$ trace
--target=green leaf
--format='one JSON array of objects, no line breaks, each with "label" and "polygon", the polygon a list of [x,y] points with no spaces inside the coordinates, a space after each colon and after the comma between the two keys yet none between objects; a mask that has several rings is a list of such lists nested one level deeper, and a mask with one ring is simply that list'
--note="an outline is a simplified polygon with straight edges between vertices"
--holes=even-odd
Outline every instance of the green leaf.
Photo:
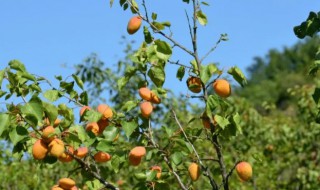
[{"label": "green leaf", "polygon": [[19,131],[21,132],[21,126],[19,126],[13,129],[13,130],[9,132],[9,136],[10,140],[13,144],[14,145],[15,145],[19,142],[23,140],[23,139],[28,137],[28,136],[24,134],[24,132],[22,132],[24,135],[21,135],[17,132]]},{"label": "green leaf", "polygon": [[236,131],[240,134],[242,134],[242,129],[240,125],[241,119],[240,115],[238,114],[240,113],[236,113],[236,114],[232,116],[231,121],[232,124],[236,127]]},{"label": "green leaf", "polygon": [[10,124],[10,118],[8,114],[0,113],[0,136],[1,136],[3,132],[9,128]]},{"label": "green leaf", "polygon": [[44,110],[42,103],[42,102],[37,96],[33,96],[30,100],[29,102],[24,105],[21,105],[19,106],[21,111],[23,115],[32,115],[36,117],[37,121],[41,121],[43,116]]},{"label": "green leaf", "polygon": [[315,88],[314,92],[312,96],[313,99],[316,104],[319,105],[320,95],[320,88]]},{"label": "green leaf", "polygon": [[128,101],[122,106],[121,110],[125,111],[123,112],[128,112],[137,107],[140,101],[138,100],[134,100],[136,101]]},{"label": "green leaf", "polygon": [[59,115],[63,116],[64,118],[60,124],[60,126],[62,126],[64,128],[70,127],[71,123],[72,125],[74,121],[74,114],[72,109],[67,107],[65,104],[59,104],[58,107],[58,111]]},{"label": "green leaf", "polygon": [[242,87],[247,84],[247,81],[244,75],[240,69],[236,66],[233,67],[232,67],[228,70],[228,74],[232,75],[233,77]]},{"label": "green leaf", "polygon": [[110,0],[110,6],[111,8],[114,2],[114,0]]},{"label": "green leaf", "polygon": [[157,14],[153,12],[152,15],[152,19],[155,20],[157,19]]},{"label": "green leaf", "polygon": [[74,82],[73,81],[71,82],[66,82],[62,81],[61,83],[60,81],[60,88],[64,89],[66,92],[70,94],[73,90],[74,86]]},{"label": "green leaf", "polygon": [[156,170],[150,170],[146,172],[147,179],[145,180],[149,181],[152,181],[156,178],[157,172]]},{"label": "green leaf", "polygon": [[26,70],[25,66],[19,61],[17,60],[11,60],[9,63],[10,68],[18,71],[25,72]]},{"label": "green leaf", "polygon": [[21,77],[32,81],[36,82],[36,78],[31,74],[26,72],[27,71],[25,71],[21,73]]},{"label": "green leaf", "polygon": [[134,120],[130,121],[121,121],[121,124],[124,131],[127,137],[129,138],[134,131],[138,126],[138,122],[137,120]]},{"label": "green leaf", "polygon": [[135,0],[131,0],[131,4],[130,8],[132,13],[134,14],[138,12],[139,10],[138,5]]},{"label": "green leaf", "polygon": [[176,76],[181,82],[185,74],[185,67],[184,66],[180,66],[177,72]]},{"label": "green leaf", "polygon": [[222,129],[226,129],[224,128],[230,124],[230,123],[228,119],[216,114],[215,116],[214,114],[214,118],[215,120],[218,124],[218,126]]},{"label": "green leaf", "polygon": [[89,100],[88,95],[86,91],[85,91],[80,94],[80,98],[79,102],[84,105],[88,105]]},{"label": "green leaf", "polygon": [[207,116],[208,114],[209,116],[212,115],[212,114],[216,108],[220,105],[220,101],[218,97],[213,95],[209,95],[208,100],[207,98],[206,109]]},{"label": "green leaf", "polygon": [[24,118],[28,124],[34,127],[36,127],[38,125],[38,121],[37,117],[33,114],[32,113],[28,113]]},{"label": "green leaf", "polygon": [[137,180],[141,181],[145,181],[147,178],[146,174],[144,173],[135,173],[134,176]]},{"label": "green leaf", "polygon": [[97,144],[96,149],[100,151],[107,152],[113,151],[111,150],[114,149],[112,144],[113,143],[109,141],[102,139],[104,140],[102,140]]},{"label": "green leaf", "polygon": [[[306,21],[303,22],[299,25],[294,27],[293,29],[296,36],[301,39],[305,38],[307,36],[313,37],[314,35],[320,31],[320,17],[314,12],[310,12],[308,17]],[[319,11],[318,15],[320,13]]]},{"label": "green leaf", "polygon": [[121,78],[117,81],[117,84],[119,91],[122,90],[122,89],[129,81],[132,76],[136,73],[137,69],[137,68],[130,66],[129,65],[126,69],[125,74],[125,76]]},{"label": "green leaf", "polygon": [[320,67],[320,48],[319,48],[316,54],[315,59],[315,60],[311,66],[310,65],[309,71],[309,75],[313,75],[314,76],[316,74]]},{"label": "green leaf", "polygon": [[169,127],[163,126],[162,125],[162,130],[163,128],[166,132],[168,137],[171,137],[174,133],[174,129]]},{"label": "green leaf", "polygon": [[201,25],[206,25],[207,23],[207,18],[205,14],[200,10],[196,12],[197,19]]},{"label": "green leaf", "polygon": [[164,83],[165,79],[165,73],[164,68],[163,68],[160,66],[153,66],[149,69],[148,74],[148,75],[154,84],[158,87],[162,87]]},{"label": "green leaf", "polygon": [[200,3],[206,6],[208,6],[210,5],[206,2],[203,1]]},{"label": "green leaf", "polygon": [[58,116],[58,111],[57,107],[51,104],[44,102],[43,101],[43,105],[44,111],[46,115],[46,117],[48,117],[50,124],[53,125]]},{"label": "green leaf", "polygon": [[152,29],[160,31],[165,29],[165,27],[162,23],[153,21],[151,26],[152,28]]},{"label": "green leaf", "polygon": [[83,116],[83,119],[86,121],[92,122],[96,122],[100,120],[102,116],[102,114],[94,110],[90,109],[91,110],[86,110]]},{"label": "green leaf", "polygon": [[53,102],[60,98],[60,95],[58,90],[47,90],[47,91],[43,93],[44,97],[50,101]]},{"label": "green leaf", "polygon": [[189,4],[190,0],[184,0],[182,1]]},{"label": "green leaf", "polygon": [[104,139],[111,142],[111,141],[115,141],[114,140],[119,133],[117,128],[112,126],[110,126],[106,128],[103,132]]},{"label": "green leaf", "polygon": [[1,89],[3,78],[4,78],[5,70],[0,70],[0,89]]},{"label": "green leaf", "polygon": [[171,155],[171,159],[174,164],[178,166],[179,165],[182,163],[182,160],[184,156],[183,155],[181,152],[176,152]]},{"label": "green leaf", "polygon": [[74,74],[72,76],[78,86],[83,90],[83,85],[84,85],[82,80],[77,76]]},{"label": "green leaf", "polygon": [[207,65],[201,65],[201,72],[200,77],[202,82],[205,84],[208,82],[213,75],[213,74],[218,73],[219,70],[218,69],[215,64],[209,64]]},{"label": "green leaf", "polygon": [[151,43],[153,39],[151,35],[151,34],[146,26],[144,26],[144,30],[143,31],[144,35],[144,39],[147,44],[150,44]]},{"label": "green leaf", "polygon": [[192,66],[193,67],[193,71],[192,72],[196,74],[198,74],[198,65],[196,61],[194,60],[193,59],[190,63]]},{"label": "green leaf", "polygon": [[166,62],[171,56],[172,54],[172,49],[171,47],[167,42],[159,40],[156,40],[155,42],[156,48],[155,48],[156,50],[156,54],[158,58]]}]

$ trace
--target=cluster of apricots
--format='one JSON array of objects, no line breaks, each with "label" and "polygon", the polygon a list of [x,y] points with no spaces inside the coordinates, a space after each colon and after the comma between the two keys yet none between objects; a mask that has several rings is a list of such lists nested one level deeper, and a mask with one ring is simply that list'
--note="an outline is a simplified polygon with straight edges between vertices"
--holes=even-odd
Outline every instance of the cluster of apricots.
[{"label": "cluster of apricots", "polygon": [[[231,87],[228,81],[224,79],[216,79],[213,83],[212,85],[215,92],[218,96],[225,98],[229,97],[231,94]],[[190,76],[187,80],[187,85],[189,90],[194,93],[200,93],[203,87],[203,83],[202,83],[200,78],[194,76]]]},{"label": "cluster of apricots", "polygon": [[[101,119],[97,122],[91,122],[86,125],[86,131],[90,131],[97,136],[103,133],[103,132],[108,125],[109,127],[109,121],[112,117],[113,116],[113,112],[111,108],[106,104],[101,104],[97,106],[97,111],[102,114],[102,115]],[[86,110],[90,110],[92,109],[88,106],[83,106],[80,111],[80,117],[82,117]]]},{"label": "cluster of apricots", "polygon": [[133,16],[129,21],[127,25],[127,32],[131,35],[137,32],[141,26],[142,20],[143,19],[139,16]]},{"label": "cluster of apricots", "polygon": [[161,99],[152,91],[146,87],[143,87],[139,89],[139,93],[140,97],[145,101],[142,101],[140,104],[141,115],[146,118],[149,118],[151,114],[153,111],[153,107],[152,103],[156,104],[160,104],[161,103]]},{"label": "cluster of apricots", "polygon": [[62,178],[57,182],[59,183],[55,185],[50,189],[53,190],[78,190],[78,186],[77,188],[75,181],[69,178]]}]

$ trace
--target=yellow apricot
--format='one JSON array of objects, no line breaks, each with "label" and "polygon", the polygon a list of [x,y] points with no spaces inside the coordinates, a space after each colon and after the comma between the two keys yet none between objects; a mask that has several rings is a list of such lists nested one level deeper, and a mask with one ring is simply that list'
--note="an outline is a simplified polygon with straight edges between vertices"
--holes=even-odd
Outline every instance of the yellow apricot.
[{"label": "yellow apricot", "polygon": [[243,161],[239,163],[238,163],[236,167],[236,170],[238,175],[241,180],[246,181],[250,180],[252,176],[252,168],[250,164],[247,162]]},{"label": "yellow apricot", "polygon": [[141,26],[142,20],[143,19],[139,16],[135,16],[133,17],[129,20],[129,21],[127,25],[127,32],[131,35],[137,32]]},{"label": "yellow apricot", "polygon": [[100,104],[99,106],[98,104],[97,111],[102,114],[102,118],[100,118],[104,120],[112,118],[113,114],[112,110],[108,105],[104,104]]},{"label": "yellow apricot", "polygon": [[76,184],[75,181],[69,178],[61,178],[59,181],[59,186],[63,188],[64,189],[69,189],[73,188]]},{"label": "yellow apricot", "polygon": [[86,131],[90,131],[96,135],[100,134],[99,133],[99,127],[98,123],[94,122],[90,122],[92,123],[88,123],[86,127]]},{"label": "yellow apricot", "polygon": [[50,143],[48,147],[49,147],[49,153],[53,156],[57,157],[57,158],[61,156],[64,152],[65,150],[64,146],[64,142],[61,140],[57,138],[53,139]]},{"label": "yellow apricot", "polygon": [[193,181],[199,180],[198,179],[200,175],[200,169],[199,165],[195,163],[191,163],[189,166],[188,171],[190,176],[192,180]]},{"label": "yellow apricot", "polygon": [[107,153],[100,151],[98,152],[94,155],[94,160],[99,163],[106,162],[110,160],[111,160],[111,156]]},{"label": "yellow apricot", "polygon": [[153,110],[153,107],[151,103],[146,101],[145,101],[141,103],[140,106],[141,113],[143,117],[148,118],[149,118],[149,117],[151,114]]},{"label": "yellow apricot", "polygon": [[92,109],[88,106],[83,106],[80,110],[79,115],[80,113],[80,117],[83,115],[86,110],[90,110]]},{"label": "yellow apricot", "polygon": [[197,77],[192,76],[188,78],[187,81],[187,85],[189,90],[194,93],[198,93],[201,92],[202,88],[202,86],[201,79]]},{"label": "yellow apricot", "polygon": [[158,178],[156,179],[160,179],[162,171],[161,167],[156,165],[154,166],[153,166],[149,169],[157,171],[156,177]]},{"label": "yellow apricot", "polygon": [[43,129],[42,134],[41,136],[44,141],[48,143],[49,143],[56,137],[54,136],[55,130],[53,126],[47,126],[47,127]]},{"label": "yellow apricot", "polygon": [[87,154],[89,150],[88,149],[87,147],[82,147],[78,148],[75,152],[74,150],[74,155],[80,158],[84,158]]},{"label": "yellow apricot", "polygon": [[131,165],[136,166],[140,164],[141,160],[142,157],[146,154],[146,150],[145,147],[141,146],[138,146],[134,148],[130,151],[129,156],[129,161]]},{"label": "yellow apricot", "polygon": [[152,91],[146,87],[143,87],[139,89],[139,94],[142,99],[148,101],[150,101],[152,96],[152,92],[151,94]]},{"label": "yellow apricot", "polygon": [[231,92],[231,87],[228,81],[224,79],[217,79],[213,84],[213,86],[215,93],[221,97],[224,97],[225,98],[230,96]]},{"label": "yellow apricot", "polygon": [[53,190],[65,190],[63,188],[59,187],[59,185],[55,185],[50,189]]},{"label": "yellow apricot", "polygon": [[[64,162],[71,162],[73,159],[74,158],[65,152],[59,157],[58,156],[59,161]],[[68,152],[72,154],[74,153],[74,148],[71,146],[68,147]]]},{"label": "yellow apricot", "polygon": [[48,151],[48,148],[46,144],[42,139],[38,139],[34,144],[32,148],[32,152],[34,159],[39,160],[40,160],[44,159]]}]

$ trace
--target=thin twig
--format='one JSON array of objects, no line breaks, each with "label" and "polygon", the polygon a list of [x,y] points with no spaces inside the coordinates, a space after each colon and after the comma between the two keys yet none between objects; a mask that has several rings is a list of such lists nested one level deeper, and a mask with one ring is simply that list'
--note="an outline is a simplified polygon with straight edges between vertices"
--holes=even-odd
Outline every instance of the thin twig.
[{"label": "thin twig", "polygon": [[[226,169],[223,159],[223,157],[220,145],[219,144],[218,139],[216,134],[214,134],[212,138],[212,142],[216,151],[218,157],[220,169],[221,174],[222,178],[222,182],[224,187],[224,190],[229,190],[229,186],[226,179],[227,175],[226,173]],[[210,125],[212,124],[210,121]]]},{"label": "thin twig", "polygon": [[151,120],[149,120],[149,122],[148,133],[144,135],[148,136],[147,137],[149,141],[153,146],[153,147],[158,149],[158,150],[162,152],[162,154],[161,155],[169,168],[171,172],[172,172],[179,184],[181,189],[186,190],[188,190],[188,188],[186,188],[186,187],[183,183],[179,175],[174,171],[173,167],[172,167],[167,155],[164,151],[160,149],[158,143],[157,145],[153,139],[152,134]]},{"label": "thin twig", "polygon": [[192,69],[193,71],[194,68],[190,66],[189,66],[179,63],[179,60],[175,62],[173,61],[168,60],[169,63],[172,64],[173,64],[185,67],[185,68]]},{"label": "thin twig", "polygon": [[223,36],[222,38],[222,34],[219,39],[211,49],[201,58],[200,62],[204,62],[202,61],[211,54],[218,46],[222,40]]},{"label": "thin twig", "polygon": [[104,179],[96,172],[91,169],[90,165],[89,165],[81,159],[77,157],[71,153],[67,150],[66,149],[66,153],[72,157],[72,158],[76,160],[83,169],[88,172],[95,178],[99,180],[101,184],[102,183],[106,188],[113,190],[118,190],[120,189],[114,186],[110,183],[108,182]]},{"label": "thin twig", "polygon": [[204,175],[209,178],[210,183],[214,189],[218,189],[218,187],[216,183],[210,174],[209,169],[208,171],[208,167],[205,166],[202,161],[199,155],[194,146],[189,139],[184,130],[181,124],[176,115],[175,111],[172,109],[171,109],[174,118],[179,127],[185,138],[192,148],[194,152],[195,153],[199,163],[202,169],[203,171],[204,169]]}]

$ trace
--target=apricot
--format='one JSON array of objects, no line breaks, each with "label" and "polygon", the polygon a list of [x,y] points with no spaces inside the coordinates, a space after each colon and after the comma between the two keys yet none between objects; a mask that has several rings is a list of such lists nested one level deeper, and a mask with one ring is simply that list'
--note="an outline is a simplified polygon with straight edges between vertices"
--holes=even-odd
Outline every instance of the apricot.
[{"label": "apricot", "polygon": [[[211,129],[210,126],[210,119],[205,113],[203,114],[201,120],[202,118],[202,123],[205,128],[207,129]],[[216,125],[217,123],[214,118],[214,115],[212,115],[213,124]]]},{"label": "apricot", "polygon": [[47,126],[47,127],[43,129],[42,134],[41,136],[43,140],[47,143],[49,143],[56,137],[54,136],[55,130],[53,126]]},{"label": "apricot", "polygon": [[228,81],[224,79],[217,79],[213,84],[213,86],[215,93],[221,97],[224,97],[225,98],[230,96],[231,92],[231,87]]},{"label": "apricot", "polygon": [[102,134],[106,127],[109,126],[109,122],[110,121],[101,119],[97,122],[99,129],[98,134]]},{"label": "apricot", "polygon": [[86,110],[91,110],[91,107],[87,106],[83,106],[80,110],[79,115],[80,113],[80,117],[83,115]]},{"label": "apricot", "polygon": [[110,160],[111,160],[111,156],[107,153],[100,151],[98,152],[94,155],[94,160],[99,163],[106,162]]},{"label": "apricot", "polygon": [[40,160],[44,159],[48,151],[48,148],[46,144],[42,139],[38,139],[34,144],[32,148],[32,152],[34,159],[39,160]]},{"label": "apricot", "polygon": [[142,20],[143,19],[139,16],[133,16],[129,21],[127,25],[127,32],[131,35],[137,32],[141,26]]},{"label": "apricot", "polygon": [[236,170],[238,175],[241,180],[246,181],[250,180],[252,176],[252,168],[250,164],[247,162],[243,161],[239,163],[238,163],[236,167]]},{"label": "apricot", "polygon": [[193,181],[199,180],[198,179],[200,175],[200,169],[199,165],[195,163],[191,163],[188,168],[188,171],[190,176],[192,180]]},{"label": "apricot", "polygon": [[130,151],[129,156],[129,161],[131,165],[136,166],[140,164],[141,160],[142,157],[146,154],[146,150],[145,147],[141,146],[138,146],[134,148]]},{"label": "apricot", "polygon": [[102,114],[102,118],[100,119],[106,120],[112,118],[113,114],[112,110],[108,105],[104,104],[100,104],[99,106],[98,104],[97,111]]},{"label": "apricot", "polygon": [[75,155],[80,158],[84,158],[87,154],[89,150],[88,149],[87,147],[82,147],[78,148],[75,152],[74,150],[74,155]]},{"label": "apricot", "polygon": [[160,104],[161,103],[161,99],[152,91],[146,87],[143,87],[139,89],[139,93],[140,97],[144,100],[149,101],[156,104]]},{"label": "apricot", "polygon": [[148,118],[149,118],[149,117],[151,114],[153,110],[153,107],[151,103],[147,101],[145,101],[141,103],[140,106],[141,113],[143,117]]},{"label": "apricot", "polygon": [[202,86],[201,79],[197,77],[192,76],[188,78],[187,81],[187,85],[189,90],[194,93],[198,93],[201,92],[202,88]]},{"label": "apricot", "polygon": [[[53,127],[57,127],[60,123],[61,121],[58,117],[54,122]],[[50,119],[46,118],[44,120],[44,126],[50,126],[51,125],[49,120]]]},{"label": "apricot", "polygon": [[57,158],[61,156],[64,152],[65,150],[64,146],[64,142],[61,140],[57,138],[54,139],[50,142],[48,146],[49,148],[49,153],[53,156],[57,157]]},{"label": "apricot", "polygon": [[63,188],[59,187],[59,185],[55,185],[50,189],[53,190],[65,190]]},{"label": "apricot", "polygon": [[160,166],[154,165],[156,166],[153,166],[149,169],[157,171],[156,177],[158,178],[156,179],[160,179],[162,170]]},{"label": "apricot", "polygon": [[[65,152],[58,158],[61,162],[71,162],[73,159],[74,158]],[[74,148],[70,146],[68,148],[68,152],[72,154],[74,154]]]},{"label": "apricot", "polygon": [[100,131],[98,123],[94,122],[90,122],[92,123],[88,123],[86,127],[86,131],[91,131],[93,134],[98,135],[99,133],[99,129]]},{"label": "apricot", "polygon": [[60,185],[58,186],[64,189],[69,189],[73,188],[76,184],[75,181],[69,178],[61,178],[58,183]]}]

